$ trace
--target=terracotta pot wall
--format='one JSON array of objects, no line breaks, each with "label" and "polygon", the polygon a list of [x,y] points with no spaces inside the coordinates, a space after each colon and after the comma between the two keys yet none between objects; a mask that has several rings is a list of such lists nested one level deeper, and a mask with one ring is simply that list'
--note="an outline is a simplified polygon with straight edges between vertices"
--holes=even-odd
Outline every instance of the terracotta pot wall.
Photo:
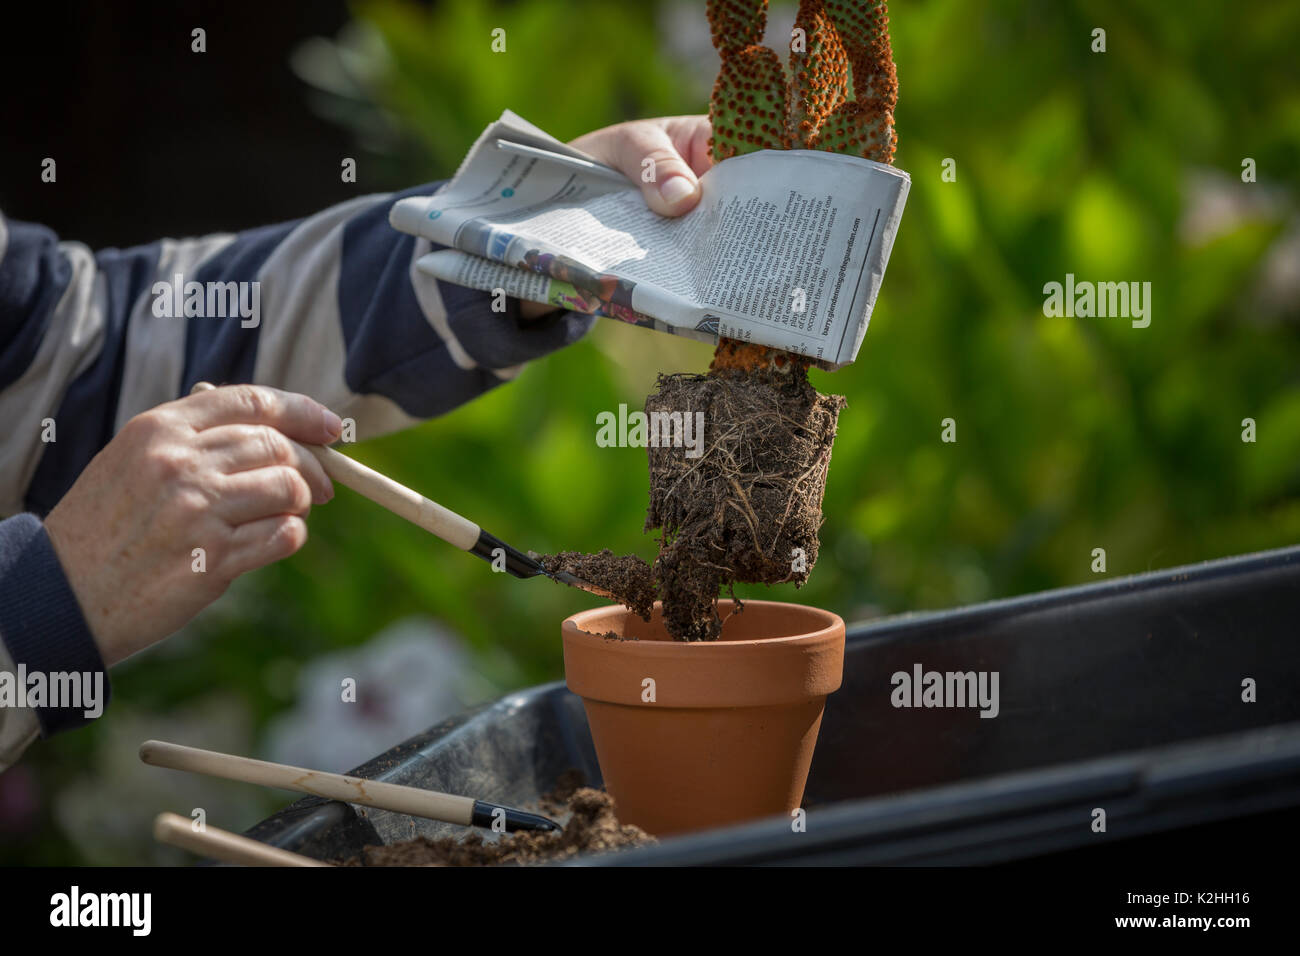
[{"label": "terracotta pot wall", "polygon": [[[774,814],[787,814],[800,805],[827,695],[840,687],[845,625],[831,612],[781,602],[745,601],[743,613],[729,618],[720,641],[693,643],[674,642],[663,629],[657,609],[649,625],[621,607],[600,608],[570,617],[562,625],[567,685],[584,700],[606,788],[615,799],[621,819],[659,835],[728,824]],[[734,602],[722,601],[718,608],[726,619]]]}]

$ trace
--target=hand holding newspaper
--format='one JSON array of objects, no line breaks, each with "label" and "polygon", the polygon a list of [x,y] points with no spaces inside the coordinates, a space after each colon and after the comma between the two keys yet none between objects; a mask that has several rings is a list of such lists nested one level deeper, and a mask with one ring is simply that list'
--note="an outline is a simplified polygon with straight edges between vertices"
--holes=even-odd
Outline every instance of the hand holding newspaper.
[{"label": "hand holding newspaper", "polygon": [[884,273],[911,182],[906,172],[853,156],[811,150],[765,151],[729,158],[702,175],[700,204],[683,216],[667,219],[648,209],[635,183],[507,111],[480,136],[452,179],[432,196],[401,199],[391,208],[390,223],[397,229],[448,247],[419,258],[417,267],[442,281],[623,321],[714,343],[720,336],[797,352],[833,370],[856,359]]}]

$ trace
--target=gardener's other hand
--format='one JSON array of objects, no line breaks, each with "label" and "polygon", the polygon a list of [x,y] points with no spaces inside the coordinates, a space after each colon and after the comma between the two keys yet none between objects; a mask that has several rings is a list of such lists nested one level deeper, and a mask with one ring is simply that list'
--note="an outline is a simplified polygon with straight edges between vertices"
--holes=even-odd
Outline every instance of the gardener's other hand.
[{"label": "gardener's other hand", "polygon": [[324,503],[334,496],[332,486],[316,458],[293,443],[326,444],[338,439],[343,424],[332,412],[308,397],[261,386],[239,385],[214,389],[166,403],[132,418],[89,464],[44,522],[46,530],[107,666],[175,632],[222,593],[241,574],[293,554],[307,541],[305,519],[313,503]]},{"label": "gardener's other hand", "polygon": [[648,207],[661,215],[678,216],[694,208],[700,198],[698,177],[712,166],[707,147],[711,132],[708,116],[688,115],[626,122],[585,134],[569,143],[605,164],[617,169],[640,186]]}]

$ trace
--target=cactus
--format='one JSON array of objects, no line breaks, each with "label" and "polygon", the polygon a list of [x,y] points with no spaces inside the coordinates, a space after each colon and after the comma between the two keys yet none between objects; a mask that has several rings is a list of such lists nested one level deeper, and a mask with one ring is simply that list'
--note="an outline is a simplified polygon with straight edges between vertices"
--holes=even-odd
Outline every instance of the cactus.
[{"label": "cactus", "polygon": [[[795,25],[802,32],[803,50],[792,41],[788,74],[775,51],[760,44],[766,23],[767,0],[706,0],[713,42],[723,61],[710,99],[711,155],[715,162],[761,149],[818,149],[852,154],[883,163],[892,163],[896,142],[892,117],[897,99],[897,82],[889,38],[887,7],[884,0],[800,0]],[[776,349],[720,340],[711,371],[733,368],[788,374],[794,368],[806,369],[809,362]]]},{"label": "cactus", "polygon": [[713,41],[723,61],[709,104],[713,135],[710,146],[714,162],[763,148],[782,149],[806,148],[849,152],[884,163],[892,162],[895,144],[893,113],[897,98],[897,83],[889,39],[887,8],[884,0],[801,0],[794,25],[802,32],[803,50],[792,41],[788,74],[775,51],[760,44],[766,20],[767,0],[706,0]]}]

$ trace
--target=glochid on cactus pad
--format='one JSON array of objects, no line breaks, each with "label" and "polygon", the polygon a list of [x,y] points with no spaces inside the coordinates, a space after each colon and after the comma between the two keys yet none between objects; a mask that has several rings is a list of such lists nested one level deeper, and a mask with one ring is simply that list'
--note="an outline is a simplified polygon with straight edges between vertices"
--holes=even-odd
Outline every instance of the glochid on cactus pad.
[{"label": "glochid on cactus pad", "polygon": [[[723,60],[709,105],[713,134],[711,152],[714,162],[761,149],[817,149],[846,152],[884,163],[892,162],[896,140],[893,128],[893,114],[897,99],[897,81],[888,34],[887,6],[884,0],[800,0],[787,70],[775,52],[759,44],[766,25],[767,0],[708,0],[707,11],[714,45]],[[779,103],[780,124],[771,123]]]}]

